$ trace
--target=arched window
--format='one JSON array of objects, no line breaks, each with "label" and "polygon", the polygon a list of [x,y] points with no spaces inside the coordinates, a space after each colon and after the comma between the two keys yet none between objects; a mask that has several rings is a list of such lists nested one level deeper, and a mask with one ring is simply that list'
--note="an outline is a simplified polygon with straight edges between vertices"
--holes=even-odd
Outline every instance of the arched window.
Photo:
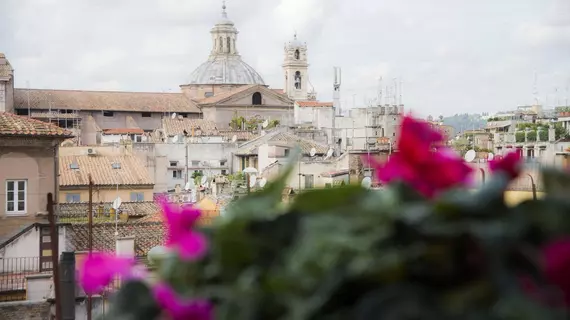
[{"label": "arched window", "polygon": [[300,53],[298,49],[297,49],[294,54],[296,60],[299,60],[300,58]]},{"label": "arched window", "polygon": [[262,103],[262,97],[261,93],[257,92],[255,92],[252,96],[252,105],[261,105]]},{"label": "arched window", "polygon": [[231,40],[228,36],[227,41],[227,53],[231,53],[232,49],[231,51]]},{"label": "arched window", "polygon": [[295,89],[301,89],[301,75],[300,71],[296,71],[295,74],[295,81],[294,86],[295,84]]},{"label": "arched window", "polygon": [[220,53],[223,52],[223,39],[220,35],[218,45],[219,46],[218,50]]}]

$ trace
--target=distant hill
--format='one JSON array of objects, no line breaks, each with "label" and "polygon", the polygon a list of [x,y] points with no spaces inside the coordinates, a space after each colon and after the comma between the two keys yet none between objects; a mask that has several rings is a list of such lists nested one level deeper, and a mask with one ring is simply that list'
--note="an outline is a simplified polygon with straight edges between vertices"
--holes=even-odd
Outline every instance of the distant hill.
[{"label": "distant hill", "polygon": [[443,123],[450,126],[454,127],[456,133],[462,132],[466,130],[470,130],[484,128],[487,122],[481,118],[483,116],[479,114],[455,114],[454,116],[444,117],[443,119]]}]

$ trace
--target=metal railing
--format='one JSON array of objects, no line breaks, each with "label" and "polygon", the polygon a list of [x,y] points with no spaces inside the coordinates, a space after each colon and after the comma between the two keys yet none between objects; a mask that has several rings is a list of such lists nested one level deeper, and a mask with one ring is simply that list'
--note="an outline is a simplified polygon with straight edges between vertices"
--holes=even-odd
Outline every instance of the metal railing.
[{"label": "metal railing", "polygon": [[26,300],[27,277],[31,275],[44,274],[50,274],[51,271],[40,272],[40,257],[19,257],[17,258],[4,258],[0,259],[0,302]]}]

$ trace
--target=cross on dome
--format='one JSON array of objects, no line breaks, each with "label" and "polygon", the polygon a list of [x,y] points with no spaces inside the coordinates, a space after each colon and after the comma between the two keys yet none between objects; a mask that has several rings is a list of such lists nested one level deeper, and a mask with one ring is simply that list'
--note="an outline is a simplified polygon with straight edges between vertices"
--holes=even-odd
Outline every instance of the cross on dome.
[{"label": "cross on dome", "polygon": [[226,0],[223,0],[222,3],[223,4],[222,7],[222,17],[227,19],[226,4]]}]

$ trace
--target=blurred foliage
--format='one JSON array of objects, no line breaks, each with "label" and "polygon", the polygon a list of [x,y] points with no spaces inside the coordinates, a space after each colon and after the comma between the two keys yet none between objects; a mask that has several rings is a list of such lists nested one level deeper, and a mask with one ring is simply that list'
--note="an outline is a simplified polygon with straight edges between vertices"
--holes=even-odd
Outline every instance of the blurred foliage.
[{"label": "blurred foliage", "polygon": [[[257,319],[332,320],[336,319],[387,320],[416,319],[452,320],[469,319],[526,319],[530,320],[567,319],[565,309],[543,304],[526,294],[520,280],[524,276],[532,277],[541,293],[558,294],[554,287],[547,285],[541,271],[540,248],[549,241],[570,233],[570,177],[566,172],[544,171],[545,195],[543,199],[526,201],[515,207],[505,205],[503,194],[509,182],[503,174],[492,175],[478,191],[452,190],[433,200],[425,199],[402,183],[394,183],[379,191],[353,186],[308,191],[297,196],[291,204],[284,205],[281,201],[286,179],[292,169],[290,165],[280,178],[262,190],[235,201],[213,225],[202,230],[210,237],[210,252],[204,260],[193,264],[184,263],[171,255],[160,264],[159,274],[183,295],[207,297],[215,304],[216,319],[248,320]],[[134,290],[132,286],[121,289],[108,319],[154,319],[156,314],[147,289]]]}]

